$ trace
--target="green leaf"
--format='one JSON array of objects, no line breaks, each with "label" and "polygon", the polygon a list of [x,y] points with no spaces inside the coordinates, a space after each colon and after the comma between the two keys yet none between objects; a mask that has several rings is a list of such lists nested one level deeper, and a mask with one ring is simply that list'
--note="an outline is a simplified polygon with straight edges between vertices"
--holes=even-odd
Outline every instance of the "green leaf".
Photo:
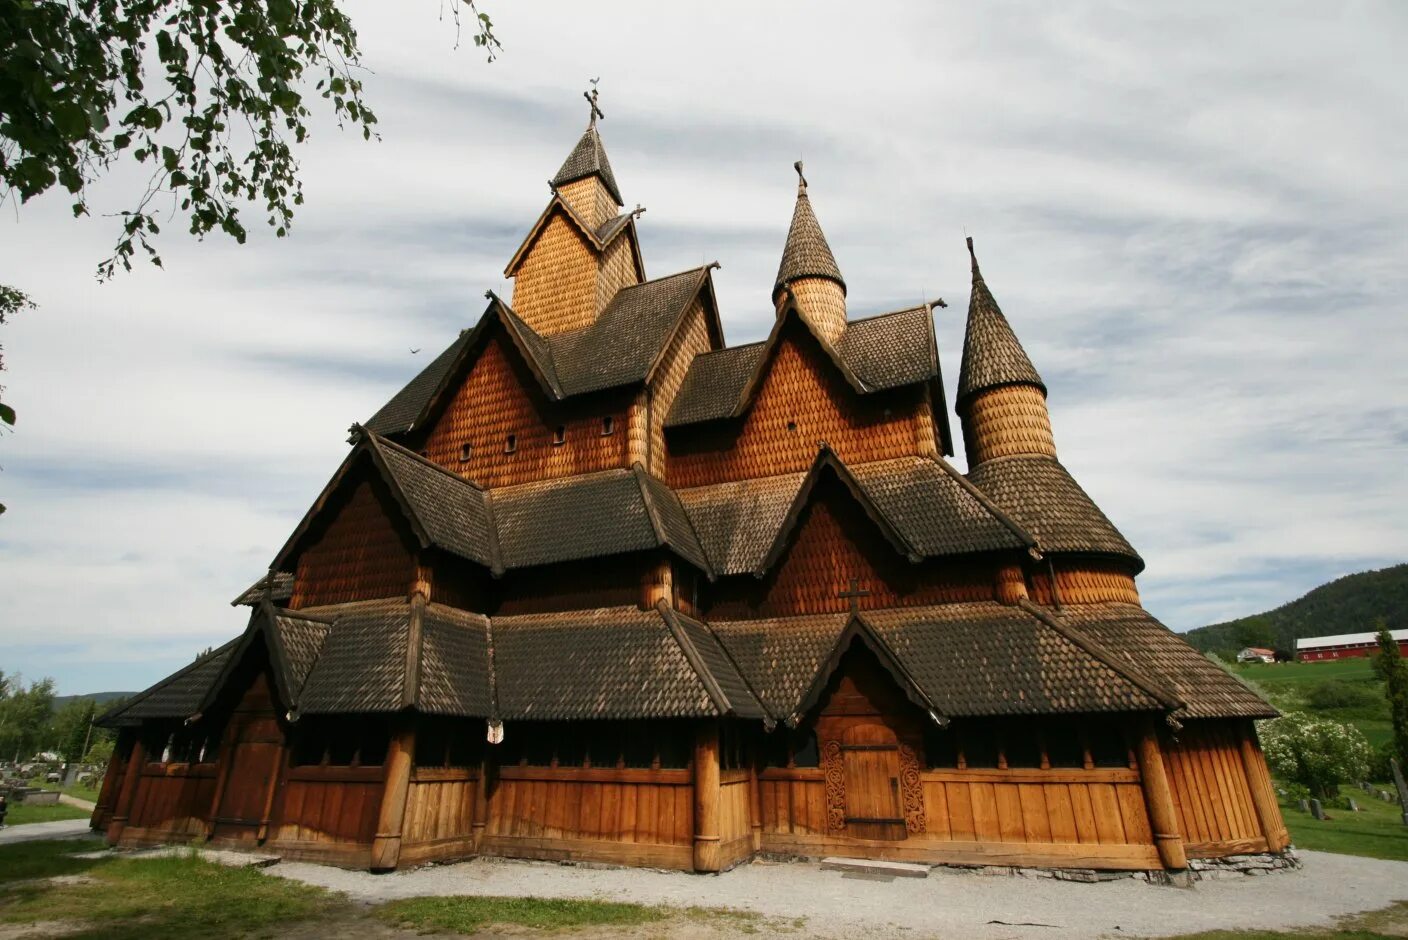
[{"label": "green leaf", "polygon": [[0,401],[0,421],[10,426],[14,426],[16,422],[16,412],[12,407]]}]

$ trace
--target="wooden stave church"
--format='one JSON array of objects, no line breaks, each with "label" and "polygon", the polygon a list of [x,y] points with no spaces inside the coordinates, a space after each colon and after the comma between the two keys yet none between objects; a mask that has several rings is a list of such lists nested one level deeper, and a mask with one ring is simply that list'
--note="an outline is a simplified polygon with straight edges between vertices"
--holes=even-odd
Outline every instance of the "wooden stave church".
[{"label": "wooden stave church", "polygon": [[1276,711],[1141,609],[1135,579],[1145,563],[1058,461],[1041,379],[972,260],[972,287],[956,404],[970,470],[957,472],[930,305],[848,321],[845,281],[815,216],[799,163],[797,202],[772,297],[777,319],[765,342],[725,347],[709,266],[647,281],[638,236],[602,144],[593,119],[551,184],[550,201],[509,263],[513,303],[489,294],[485,314],[363,425],[354,425],[350,452],[261,579],[234,602],[252,608],[247,631],[103,717],[120,735],[91,823],[116,845],[203,841],[377,871],[472,855],[608,862],[715,873],[757,855],[851,855],[932,863],[1180,870],[1192,859],[1284,850],[1290,845],[1252,722]]}]

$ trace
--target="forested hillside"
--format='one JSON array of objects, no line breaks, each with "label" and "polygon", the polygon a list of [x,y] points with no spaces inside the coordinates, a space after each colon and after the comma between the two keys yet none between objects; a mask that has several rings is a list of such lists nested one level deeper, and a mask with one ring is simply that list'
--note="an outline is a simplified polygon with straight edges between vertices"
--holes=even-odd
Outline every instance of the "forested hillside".
[{"label": "forested hillside", "polygon": [[1392,629],[1408,627],[1408,564],[1348,575],[1314,589],[1302,597],[1273,610],[1227,622],[1194,629],[1185,635],[1200,650],[1230,653],[1246,646],[1263,646],[1293,651],[1296,638],[1368,631],[1375,629],[1378,618],[1384,618]]}]

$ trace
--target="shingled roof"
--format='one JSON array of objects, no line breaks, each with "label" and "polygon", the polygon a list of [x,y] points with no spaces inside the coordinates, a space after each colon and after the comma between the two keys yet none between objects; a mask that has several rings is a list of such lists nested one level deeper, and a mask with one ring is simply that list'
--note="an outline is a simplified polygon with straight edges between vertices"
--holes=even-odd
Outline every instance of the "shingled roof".
[{"label": "shingled roof", "polygon": [[1067,605],[1055,616],[1073,625],[1127,662],[1150,673],[1166,683],[1185,701],[1185,706],[1175,712],[1175,717],[1198,718],[1267,718],[1279,716],[1277,710],[1236,678],[1218,666],[1142,608],[1134,604],[1111,603],[1096,605]]},{"label": "shingled roof", "polygon": [[985,283],[970,238],[966,241],[971,255],[972,288],[959,379],[956,404],[961,406],[968,397],[982,390],[1011,384],[1031,384],[1046,392],[1045,386]]},{"label": "shingled roof", "polygon": [[695,622],[677,631],[660,610],[641,611],[631,606],[581,611],[493,618],[495,680],[501,718],[556,719],[699,717],[728,714],[761,719],[765,714],[723,651],[711,649],[713,635]]},{"label": "shingled roof", "polygon": [[146,719],[183,719],[194,714],[216,676],[220,674],[238,641],[236,637],[124,702],[103,713],[95,722],[102,727],[117,727],[137,724]]},{"label": "shingled roof", "polygon": [[822,448],[810,471],[685,489],[677,492],[714,572],[721,575],[763,572],[779,554],[816,481],[826,472],[835,473],[857,496],[900,553],[913,558],[947,556],[1027,547],[1035,541],[941,458],[904,457],[847,466],[828,449]]},{"label": "shingled roof", "polygon": [[[1168,706],[1155,694],[1022,608],[986,602],[865,611],[859,615],[885,644],[939,714],[952,717],[1119,711],[1162,710]],[[710,624],[766,707],[779,720],[794,718],[852,614],[826,614],[747,621],[714,621]]]},{"label": "shingled roof", "polygon": [[845,290],[846,285],[824,234],[812,208],[799,161],[796,165],[799,181],[796,203],[775,283],[773,294],[774,300],[788,284],[797,279],[807,277],[819,277],[833,280]]},{"label": "shingled roof", "polygon": [[[273,590],[268,596],[269,600],[279,604],[292,598],[295,576],[289,572],[273,572]],[[231,602],[231,606],[253,606],[266,599],[266,587],[270,575],[265,574],[255,582]]]},{"label": "shingled roof", "polygon": [[1143,561],[1134,549],[1055,457],[1037,455],[1016,455],[984,461],[969,471],[967,478],[1002,510],[1035,538],[1040,549],[1049,552],[1076,552],[1118,555],[1135,561],[1136,571],[1143,569]]},{"label": "shingled roof", "polygon": [[594,122],[588,127],[551,182],[555,188],[597,173],[618,205],[624,204],[604,147]]},{"label": "shingled roof", "polygon": [[366,429],[381,435],[400,435],[422,424],[443,396],[453,391],[450,384],[497,323],[501,324],[550,399],[558,400],[648,381],[694,298],[703,292],[706,319],[713,342],[723,342],[711,280],[712,264],[621,288],[591,326],[547,337],[539,336],[502,300],[494,295],[474,329],[462,335],[366,422]]},{"label": "shingled roof", "polygon": [[[709,352],[695,357],[666,420],[666,429],[740,416],[746,412],[788,323],[795,323],[807,330],[857,393],[866,394],[904,386],[937,381],[940,376],[930,308],[926,305],[849,322],[844,333],[834,345],[818,334],[790,305],[779,317],[768,339],[760,343]],[[936,412],[943,405],[941,387],[935,399]]]}]

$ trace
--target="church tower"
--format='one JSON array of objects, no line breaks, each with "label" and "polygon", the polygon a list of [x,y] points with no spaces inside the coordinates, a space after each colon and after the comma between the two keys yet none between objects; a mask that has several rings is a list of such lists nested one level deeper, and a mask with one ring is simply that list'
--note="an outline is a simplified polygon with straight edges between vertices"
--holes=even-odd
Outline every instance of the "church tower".
[{"label": "church tower", "polygon": [[1046,401],[1046,387],[984,281],[974,251],[972,238],[966,239],[971,260],[972,288],[955,406],[961,421],[968,464],[970,469],[992,459],[1016,455],[1056,457],[1056,449]]},{"label": "church tower", "polygon": [[550,201],[505,269],[505,276],[514,279],[512,309],[536,334],[546,337],[590,327],[620,289],[646,279],[634,222],[644,209],[621,213],[622,197],[597,127],[602,116],[594,91],[587,96],[592,111],[587,129],[549,184],[552,191]]},{"label": "church tower", "polygon": [[847,319],[845,282],[813,210],[808,194],[807,182],[802,171],[802,164],[799,160],[794,166],[799,178],[796,204],[773,292],[773,300],[780,313],[788,295],[793,298],[801,315],[817,333],[829,342],[835,343],[845,331]]}]

